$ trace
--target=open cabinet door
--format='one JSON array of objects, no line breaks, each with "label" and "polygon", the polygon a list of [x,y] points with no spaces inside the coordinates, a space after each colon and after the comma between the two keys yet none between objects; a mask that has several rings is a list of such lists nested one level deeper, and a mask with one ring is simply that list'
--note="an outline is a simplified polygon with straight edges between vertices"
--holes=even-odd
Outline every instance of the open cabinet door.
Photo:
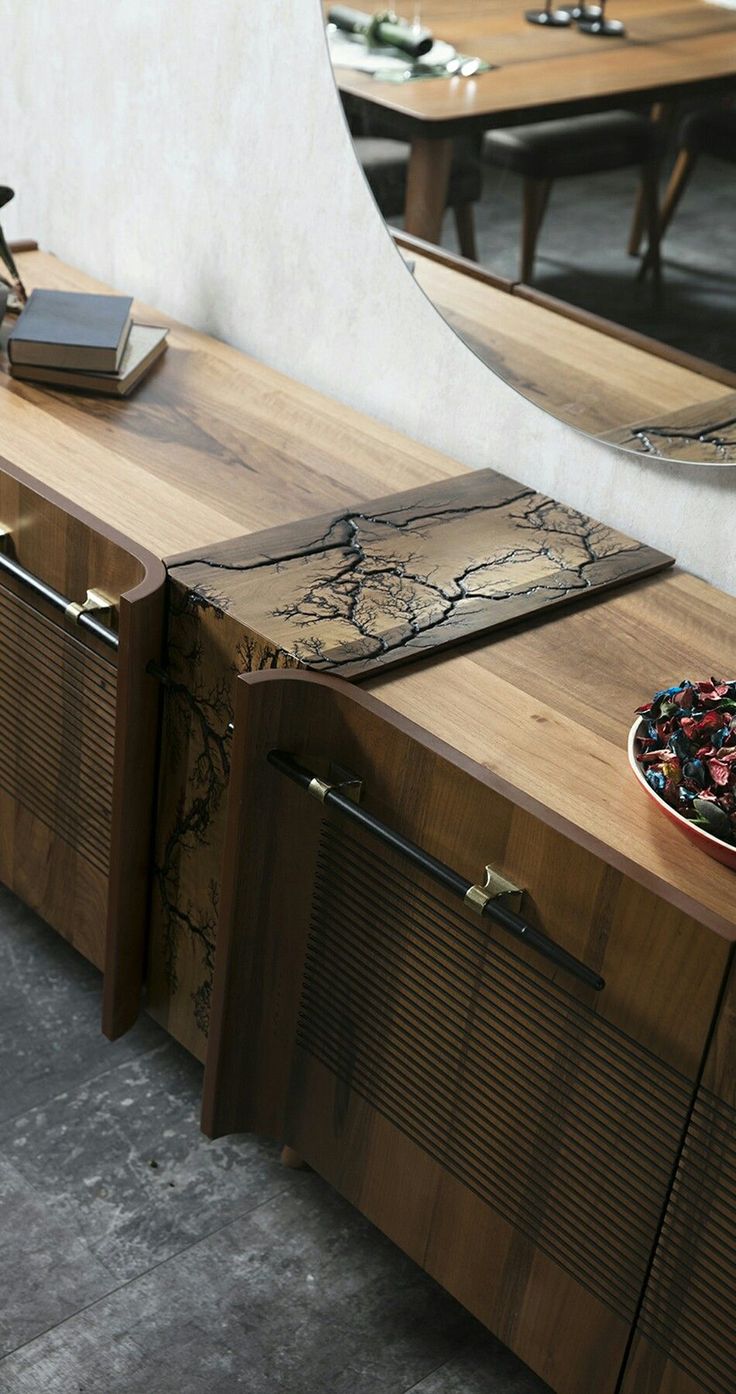
[{"label": "open cabinet door", "polygon": [[372,697],[337,680],[296,673],[269,673],[239,678],[203,1123],[210,1135],[247,1128],[269,1135],[294,1149],[475,1314],[560,1394],[614,1394],[681,1145],[727,960],[727,944],[545,822],[542,810],[516,800],[486,770],[459,757]]},{"label": "open cabinet door", "polygon": [[165,569],[154,557],[7,462],[0,463],[0,879],[104,972],[103,1031],[113,1038],[133,1024],[139,1008],[144,962],[156,766],[159,690],[146,665],[161,658]]}]

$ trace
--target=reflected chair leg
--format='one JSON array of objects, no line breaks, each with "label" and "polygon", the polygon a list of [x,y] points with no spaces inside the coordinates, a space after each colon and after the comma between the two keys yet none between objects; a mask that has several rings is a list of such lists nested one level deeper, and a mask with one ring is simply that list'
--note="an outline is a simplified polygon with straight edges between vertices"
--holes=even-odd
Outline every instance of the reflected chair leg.
[{"label": "reflected chair leg", "polygon": [[542,209],[542,217],[546,200],[544,189],[548,181],[541,182],[527,177],[523,184],[523,210],[521,236],[520,265],[519,275],[522,282],[529,283],[532,279],[538,233],[541,220],[540,215],[540,205]]},{"label": "reflected chair leg", "polygon": [[457,205],[453,209],[460,252],[462,256],[473,261],[477,261],[477,251],[475,231],[474,203],[466,203]]},{"label": "reflected chair leg", "polygon": [[[659,213],[659,241],[660,245],[669,224],[691,177],[698,157],[692,152],[682,149],[678,156],[669,181]],[[651,258],[649,250],[643,259],[639,274],[641,279],[651,266]]]},{"label": "reflected chair leg", "polygon": [[[640,250],[645,224],[645,199],[643,186],[640,182],[629,236],[627,251],[629,256],[637,256]],[[676,103],[656,103],[651,107],[650,118],[652,124],[667,134],[674,123],[676,108]]]},{"label": "reflected chair leg", "polygon": [[644,200],[644,209],[648,240],[647,252],[640,269],[640,279],[643,272],[651,269],[653,280],[653,295],[656,304],[661,297],[661,275],[660,244],[661,228],[658,198],[658,185],[659,165],[658,161],[649,161],[642,169],[642,189]]},{"label": "reflected chair leg", "polygon": [[684,149],[679,153],[665,193],[660,214],[660,238],[663,237],[694,170],[697,156],[692,152]]},{"label": "reflected chair leg", "polygon": [[300,1169],[304,1168],[306,1164],[300,1154],[286,1144],[282,1148],[280,1158],[282,1165],[290,1169]]},{"label": "reflected chair leg", "polygon": [[551,180],[544,180],[539,182],[537,194],[537,238],[539,237],[543,221],[546,213],[553,181]]}]

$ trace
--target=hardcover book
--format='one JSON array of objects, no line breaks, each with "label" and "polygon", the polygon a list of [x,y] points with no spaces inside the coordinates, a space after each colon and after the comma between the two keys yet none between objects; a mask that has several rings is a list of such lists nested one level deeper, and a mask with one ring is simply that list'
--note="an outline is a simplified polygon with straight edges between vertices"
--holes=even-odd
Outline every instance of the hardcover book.
[{"label": "hardcover book", "polygon": [[8,353],[11,364],[34,364],[48,367],[103,372],[116,372],[120,367],[131,323],[132,297],[41,290],[33,291],[8,340]]},{"label": "hardcover book", "polygon": [[133,322],[118,373],[98,373],[49,367],[42,365],[11,363],[10,371],[12,378],[40,383],[66,390],[75,390],[124,397],[128,395],[165,350],[167,329]]}]

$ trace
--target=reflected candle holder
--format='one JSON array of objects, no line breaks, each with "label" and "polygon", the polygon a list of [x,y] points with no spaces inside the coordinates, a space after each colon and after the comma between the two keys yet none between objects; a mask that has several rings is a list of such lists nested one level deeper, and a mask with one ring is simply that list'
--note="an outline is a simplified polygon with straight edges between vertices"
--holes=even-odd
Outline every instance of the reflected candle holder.
[{"label": "reflected candle holder", "polygon": [[572,21],[578,24],[581,22],[587,22],[599,19],[602,13],[601,5],[583,5],[564,6]]},{"label": "reflected candle holder", "polygon": [[571,15],[567,9],[552,9],[551,0],[546,0],[545,9],[528,10],[524,13],[527,22],[538,25],[549,27],[568,27],[572,22]]},{"label": "reflected candle holder", "polygon": [[606,0],[601,0],[598,16],[589,18],[583,18],[578,21],[578,29],[582,32],[596,36],[621,37],[626,33],[624,25],[621,21],[605,19]]}]

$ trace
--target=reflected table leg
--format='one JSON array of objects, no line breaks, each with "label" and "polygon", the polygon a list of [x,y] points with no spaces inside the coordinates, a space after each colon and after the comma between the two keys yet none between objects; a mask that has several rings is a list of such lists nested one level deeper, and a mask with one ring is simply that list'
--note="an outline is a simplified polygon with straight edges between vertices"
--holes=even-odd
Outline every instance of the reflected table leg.
[{"label": "reflected table leg", "polygon": [[422,136],[413,138],[408,171],[405,218],[405,231],[434,243],[439,243],[446,201],[453,147],[452,138],[433,139]]}]

